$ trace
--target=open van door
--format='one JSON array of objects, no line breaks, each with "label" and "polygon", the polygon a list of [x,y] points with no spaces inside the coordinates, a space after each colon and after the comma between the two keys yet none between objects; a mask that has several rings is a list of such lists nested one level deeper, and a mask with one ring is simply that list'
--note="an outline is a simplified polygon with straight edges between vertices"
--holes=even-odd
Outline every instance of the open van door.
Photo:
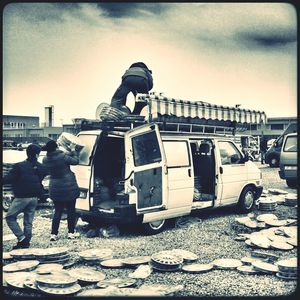
[{"label": "open van door", "polygon": [[129,182],[131,187],[137,194],[136,208],[138,214],[167,208],[167,174],[166,159],[164,150],[158,127],[156,124],[147,124],[128,131],[125,135],[125,141],[126,161],[127,165],[126,170],[126,177],[130,177]]}]

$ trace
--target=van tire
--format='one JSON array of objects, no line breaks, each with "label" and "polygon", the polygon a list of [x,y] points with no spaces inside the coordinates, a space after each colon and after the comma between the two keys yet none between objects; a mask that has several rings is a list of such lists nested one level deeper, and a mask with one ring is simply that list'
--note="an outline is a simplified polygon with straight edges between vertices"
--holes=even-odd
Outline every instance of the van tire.
[{"label": "van tire", "polygon": [[237,207],[240,213],[247,213],[251,211],[253,208],[255,204],[255,193],[253,188],[249,186],[248,186],[244,188],[240,196],[239,201]]},{"label": "van tire", "polygon": [[297,188],[297,181],[293,179],[286,179],[286,184],[287,182],[288,187],[293,188]]},{"label": "van tire", "polygon": [[148,235],[154,235],[159,233],[163,231],[164,231],[167,226],[167,220],[159,220],[161,221],[156,221],[143,224],[143,228],[145,233]]},{"label": "van tire", "polygon": [[270,167],[279,167],[279,158],[277,156],[273,156],[271,157],[270,158],[269,163]]}]

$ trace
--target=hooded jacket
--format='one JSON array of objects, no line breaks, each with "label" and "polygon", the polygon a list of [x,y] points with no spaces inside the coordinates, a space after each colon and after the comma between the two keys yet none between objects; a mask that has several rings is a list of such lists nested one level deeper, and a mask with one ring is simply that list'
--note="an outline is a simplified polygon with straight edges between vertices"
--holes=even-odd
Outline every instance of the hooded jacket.
[{"label": "hooded jacket", "polygon": [[70,165],[78,165],[79,161],[76,151],[73,152],[73,156],[66,154],[60,150],[57,150],[52,152],[48,152],[44,158],[43,163],[48,170],[50,174],[49,191],[49,196],[52,200],[57,201],[72,201],[76,199],[80,194],[78,185],[74,173],[70,170]]},{"label": "hooded jacket", "polygon": [[27,159],[21,162],[14,164],[12,168],[8,174],[3,178],[3,184],[12,184],[13,193],[16,198],[25,198],[34,197],[43,198],[44,190],[41,182],[42,182],[43,178],[48,174],[47,169],[35,159],[31,158],[27,158]]}]

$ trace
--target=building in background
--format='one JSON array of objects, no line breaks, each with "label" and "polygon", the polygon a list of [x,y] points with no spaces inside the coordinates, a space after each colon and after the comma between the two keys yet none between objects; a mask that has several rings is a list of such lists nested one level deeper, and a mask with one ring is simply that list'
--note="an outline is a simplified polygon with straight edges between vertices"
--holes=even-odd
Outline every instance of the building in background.
[{"label": "building in background", "polygon": [[55,106],[51,105],[47,107],[45,107],[45,121],[43,125],[43,127],[52,127],[54,124],[54,107]]}]

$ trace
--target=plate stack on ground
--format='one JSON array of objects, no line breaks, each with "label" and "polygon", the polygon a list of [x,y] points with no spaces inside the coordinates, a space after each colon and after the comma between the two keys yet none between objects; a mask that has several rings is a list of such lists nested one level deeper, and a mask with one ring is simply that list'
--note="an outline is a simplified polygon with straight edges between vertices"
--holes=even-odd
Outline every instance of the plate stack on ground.
[{"label": "plate stack on ground", "polygon": [[36,278],[36,274],[32,272],[13,272],[15,273],[11,273],[5,274],[5,280],[7,285],[16,288],[27,288],[26,281],[30,280],[34,280]]},{"label": "plate stack on ground", "polygon": [[277,201],[267,197],[268,198],[262,199],[259,201],[258,209],[260,210],[267,211],[272,211],[276,210],[277,205]]},{"label": "plate stack on ground", "polygon": [[102,267],[109,268],[121,268],[125,266],[123,262],[122,263],[122,259],[117,259],[118,258],[114,259],[110,259],[101,261],[100,264]]},{"label": "plate stack on ground", "polygon": [[269,253],[262,252],[262,251],[255,250],[251,252],[251,256],[256,259],[257,259],[269,262],[273,262],[277,260],[278,260],[279,257],[277,255]]},{"label": "plate stack on ground", "polygon": [[38,275],[42,275],[51,274],[53,272],[61,271],[63,270],[63,266],[64,265],[55,263],[51,263],[49,264],[42,264],[37,267],[35,271]]},{"label": "plate stack on ground", "polygon": [[125,266],[134,267],[135,267],[142,264],[146,264],[146,263],[150,262],[151,258],[150,256],[133,256],[135,257],[130,257],[123,259],[122,258],[122,262]]},{"label": "plate stack on ground", "polygon": [[266,262],[256,261],[255,260],[252,264],[252,265],[254,268],[254,269],[264,273],[271,274],[276,274],[278,271],[278,267],[274,264]]},{"label": "plate stack on ground", "polygon": [[285,205],[290,206],[296,206],[298,202],[297,195],[298,194],[289,194],[285,195]]},{"label": "plate stack on ground", "polygon": [[41,264],[57,263],[64,264],[69,262],[70,257],[69,253],[69,249],[65,247],[52,247],[54,248],[40,249],[39,249],[34,252],[36,259],[40,261]]},{"label": "plate stack on ground", "polygon": [[10,253],[11,252],[3,252],[2,260],[2,264],[4,265],[10,263],[12,263],[13,258]]},{"label": "plate stack on ground", "polygon": [[41,249],[35,248],[29,248],[27,249],[20,249],[12,250],[10,253],[10,254],[14,259],[19,260],[32,260],[36,259],[35,253]]},{"label": "plate stack on ground", "polygon": [[97,287],[105,289],[105,288],[112,287],[123,288],[127,287],[132,286],[136,283],[136,280],[135,279],[123,278],[118,277],[114,278],[105,280],[102,280],[97,283]]},{"label": "plate stack on ground", "polygon": [[174,254],[182,257],[184,263],[191,263],[195,261],[199,258],[198,255],[194,254],[194,253],[187,250],[179,249],[173,249],[169,251]]},{"label": "plate stack on ground", "polygon": [[110,249],[91,249],[83,251],[82,251],[78,253],[79,256],[83,261],[88,262],[92,264],[97,264],[102,261],[105,260],[111,259],[113,255],[113,251]]},{"label": "plate stack on ground", "polygon": [[204,273],[212,270],[214,266],[211,264],[207,264],[194,263],[190,264],[184,265],[182,267],[182,271],[190,273]]},{"label": "plate stack on ground", "polygon": [[29,272],[33,270],[39,265],[39,261],[35,260],[27,260],[25,261],[21,261],[8,264],[3,267],[3,272],[11,273],[14,272],[24,271]]},{"label": "plate stack on ground", "polygon": [[55,295],[69,295],[74,294],[80,291],[81,290],[81,286],[77,283],[77,279],[71,276],[65,271],[60,271],[62,272],[54,272],[48,275],[38,275],[35,280],[38,289],[45,293]]},{"label": "plate stack on ground", "polygon": [[296,257],[288,259],[282,260],[281,260],[276,263],[278,267],[278,273],[276,273],[276,276],[283,279],[290,280],[297,280],[297,259]]},{"label": "plate stack on ground", "polygon": [[82,268],[76,268],[68,271],[68,272],[71,276],[84,283],[96,283],[100,281],[105,279],[105,274],[102,272],[91,269],[84,267],[80,267]]},{"label": "plate stack on ground", "polygon": [[150,264],[153,269],[160,271],[177,271],[181,269],[183,261],[182,257],[172,253],[169,252],[171,251],[161,251],[151,256],[151,260]]},{"label": "plate stack on ground", "polygon": [[232,270],[237,268],[238,267],[242,266],[242,262],[240,260],[236,259],[224,258],[220,258],[222,259],[217,259],[212,262],[212,263],[216,269],[228,270]]}]

